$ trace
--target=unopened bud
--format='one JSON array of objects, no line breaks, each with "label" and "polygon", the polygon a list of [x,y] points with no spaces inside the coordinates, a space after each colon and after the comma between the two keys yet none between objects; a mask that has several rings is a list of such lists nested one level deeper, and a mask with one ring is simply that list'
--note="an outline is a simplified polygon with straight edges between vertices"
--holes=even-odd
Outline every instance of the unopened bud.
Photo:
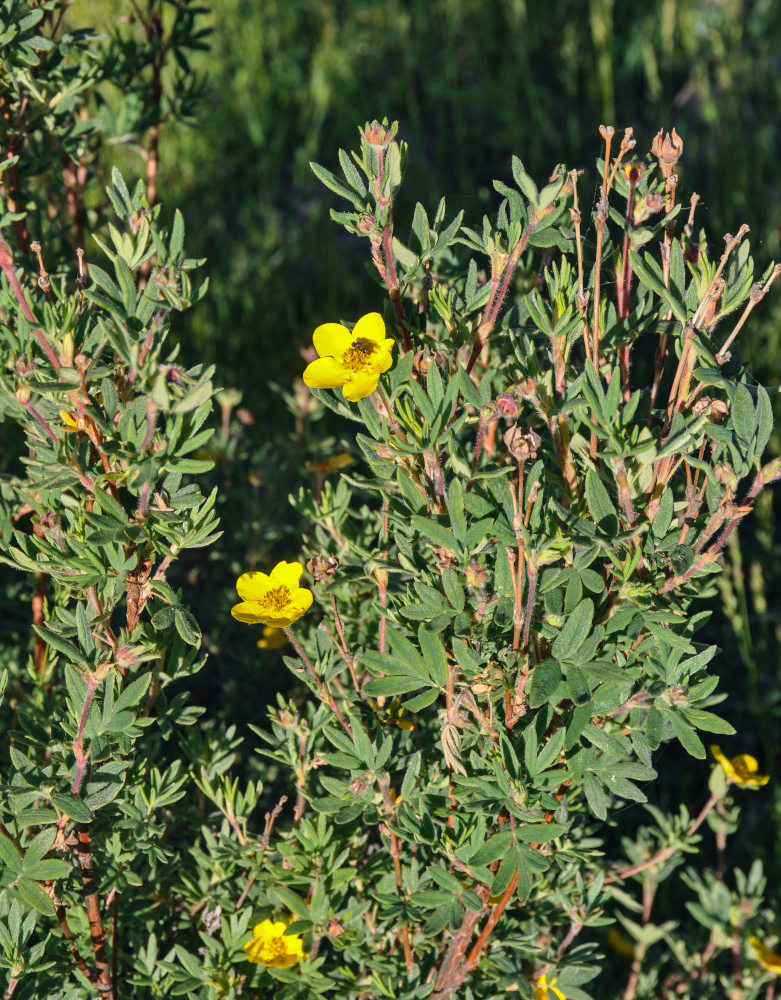
[{"label": "unopened bud", "polygon": [[121,669],[127,669],[136,665],[138,661],[136,656],[135,647],[124,643],[117,648],[116,657],[116,664]]},{"label": "unopened bud", "polygon": [[520,413],[520,407],[518,399],[513,393],[503,393],[497,397],[496,402],[497,408],[502,415],[509,418],[516,418]]}]

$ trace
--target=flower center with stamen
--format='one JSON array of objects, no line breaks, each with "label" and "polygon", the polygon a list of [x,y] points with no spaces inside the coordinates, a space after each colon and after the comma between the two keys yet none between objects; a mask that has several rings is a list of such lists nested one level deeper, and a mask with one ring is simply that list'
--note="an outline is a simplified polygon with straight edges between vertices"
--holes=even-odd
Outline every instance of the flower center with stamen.
[{"label": "flower center with stamen", "polygon": [[286,956],[287,952],[287,947],[282,938],[274,938],[267,941],[265,946],[272,959]]},{"label": "flower center with stamen", "polygon": [[358,372],[373,368],[371,357],[378,348],[378,345],[371,341],[364,338],[357,338],[342,356],[341,361],[341,366],[352,372]]},{"label": "flower center with stamen", "polygon": [[290,600],[290,590],[285,586],[280,586],[267,592],[259,603],[264,610],[271,610],[278,612],[282,610]]}]

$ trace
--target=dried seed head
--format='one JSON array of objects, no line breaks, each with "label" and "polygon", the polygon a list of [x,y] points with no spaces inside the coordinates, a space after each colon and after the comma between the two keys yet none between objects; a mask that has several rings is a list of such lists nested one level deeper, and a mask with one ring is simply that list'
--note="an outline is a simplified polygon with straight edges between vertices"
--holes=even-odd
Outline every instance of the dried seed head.
[{"label": "dried seed head", "polygon": [[427,373],[431,358],[425,351],[418,351],[414,356],[413,366],[420,374],[424,375]]},{"label": "dried seed head", "polygon": [[517,425],[512,425],[505,433],[503,437],[504,442],[510,455],[518,461],[524,461],[529,458],[534,459],[541,442],[541,437],[532,430],[522,433]]},{"label": "dried seed head", "polygon": [[664,133],[662,128],[654,138],[651,148],[653,155],[657,157],[662,174],[665,179],[669,179],[683,151],[683,141],[674,128],[671,133]]},{"label": "dried seed head", "polygon": [[455,569],[458,565],[458,560],[453,551],[445,548],[439,548],[437,551],[439,569]]},{"label": "dried seed head", "polygon": [[705,396],[703,396],[695,402],[692,409],[693,414],[697,416],[708,414],[709,422],[720,424],[728,414],[729,410],[727,405],[724,401]]},{"label": "dried seed head", "polygon": [[309,560],[306,564],[307,570],[316,582],[327,584],[338,569],[339,561],[335,556],[316,555]]}]

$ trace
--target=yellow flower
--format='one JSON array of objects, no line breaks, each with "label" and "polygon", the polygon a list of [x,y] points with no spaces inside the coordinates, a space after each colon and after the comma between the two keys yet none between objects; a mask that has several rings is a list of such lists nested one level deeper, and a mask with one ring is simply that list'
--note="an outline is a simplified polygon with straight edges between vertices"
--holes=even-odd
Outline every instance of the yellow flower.
[{"label": "yellow flower", "polygon": [[765,785],[769,779],[769,775],[758,775],[758,762],[753,756],[746,754],[739,755],[730,759],[725,756],[718,745],[710,745],[710,752],[721,766],[729,782],[742,786],[757,787]]},{"label": "yellow flower", "polygon": [[565,994],[554,985],[558,980],[554,977],[549,983],[545,973],[544,973],[534,985],[535,1000],[549,1000],[549,990],[553,993],[558,1000],[566,1000]]},{"label": "yellow flower", "polygon": [[777,975],[781,974],[781,956],[767,947],[756,936],[750,936],[749,940],[756,952],[757,958],[760,964],[770,971]]},{"label": "yellow flower", "polygon": [[386,337],[385,323],[379,313],[374,312],[361,317],[351,331],[338,323],[327,323],[320,326],[314,331],[313,338],[314,346],[320,357],[308,365],[303,374],[304,383],[311,388],[333,388],[341,386],[345,399],[354,402],[370,395],[376,390],[380,374],[391,368],[394,340]]},{"label": "yellow flower", "polygon": [[635,957],[635,948],[631,941],[621,933],[621,931],[615,926],[610,926],[607,932],[607,943],[609,947],[620,955],[627,957]]},{"label": "yellow flower", "polygon": [[242,602],[232,607],[231,614],[238,620],[248,624],[262,624],[278,628],[284,628],[290,625],[305,613],[312,604],[313,598],[311,591],[298,587],[303,568],[299,562],[288,563],[283,561],[275,566],[269,575],[261,572],[246,573],[239,577],[235,587]]},{"label": "yellow flower", "polygon": [[352,456],[346,453],[340,453],[323,460],[305,462],[305,468],[309,471],[322,475],[348,467],[353,464],[354,460]]},{"label": "yellow flower", "polygon": [[262,638],[256,642],[258,648],[270,650],[280,648],[288,643],[288,638],[281,629],[266,625],[263,630]]},{"label": "yellow flower", "polygon": [[243,946],[251,963],[262,964],[276,968],[286,968],[295,964],[304,957],[302,937],[295,934],[285,934],[287,926],[284,922],[265,919],[253,927],[253,938]]}]

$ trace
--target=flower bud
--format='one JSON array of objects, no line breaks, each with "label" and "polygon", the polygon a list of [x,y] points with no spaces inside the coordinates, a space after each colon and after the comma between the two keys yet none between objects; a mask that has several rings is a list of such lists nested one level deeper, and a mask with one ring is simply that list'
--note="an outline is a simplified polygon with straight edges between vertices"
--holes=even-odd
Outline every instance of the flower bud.
[{"label": "flower bud", "polygon": [[497,397],[496,402],[497,408],[502,415],[509,418],[516,418],[520,413],[520,407],[517,396],[512,393],[503,393]]}]

